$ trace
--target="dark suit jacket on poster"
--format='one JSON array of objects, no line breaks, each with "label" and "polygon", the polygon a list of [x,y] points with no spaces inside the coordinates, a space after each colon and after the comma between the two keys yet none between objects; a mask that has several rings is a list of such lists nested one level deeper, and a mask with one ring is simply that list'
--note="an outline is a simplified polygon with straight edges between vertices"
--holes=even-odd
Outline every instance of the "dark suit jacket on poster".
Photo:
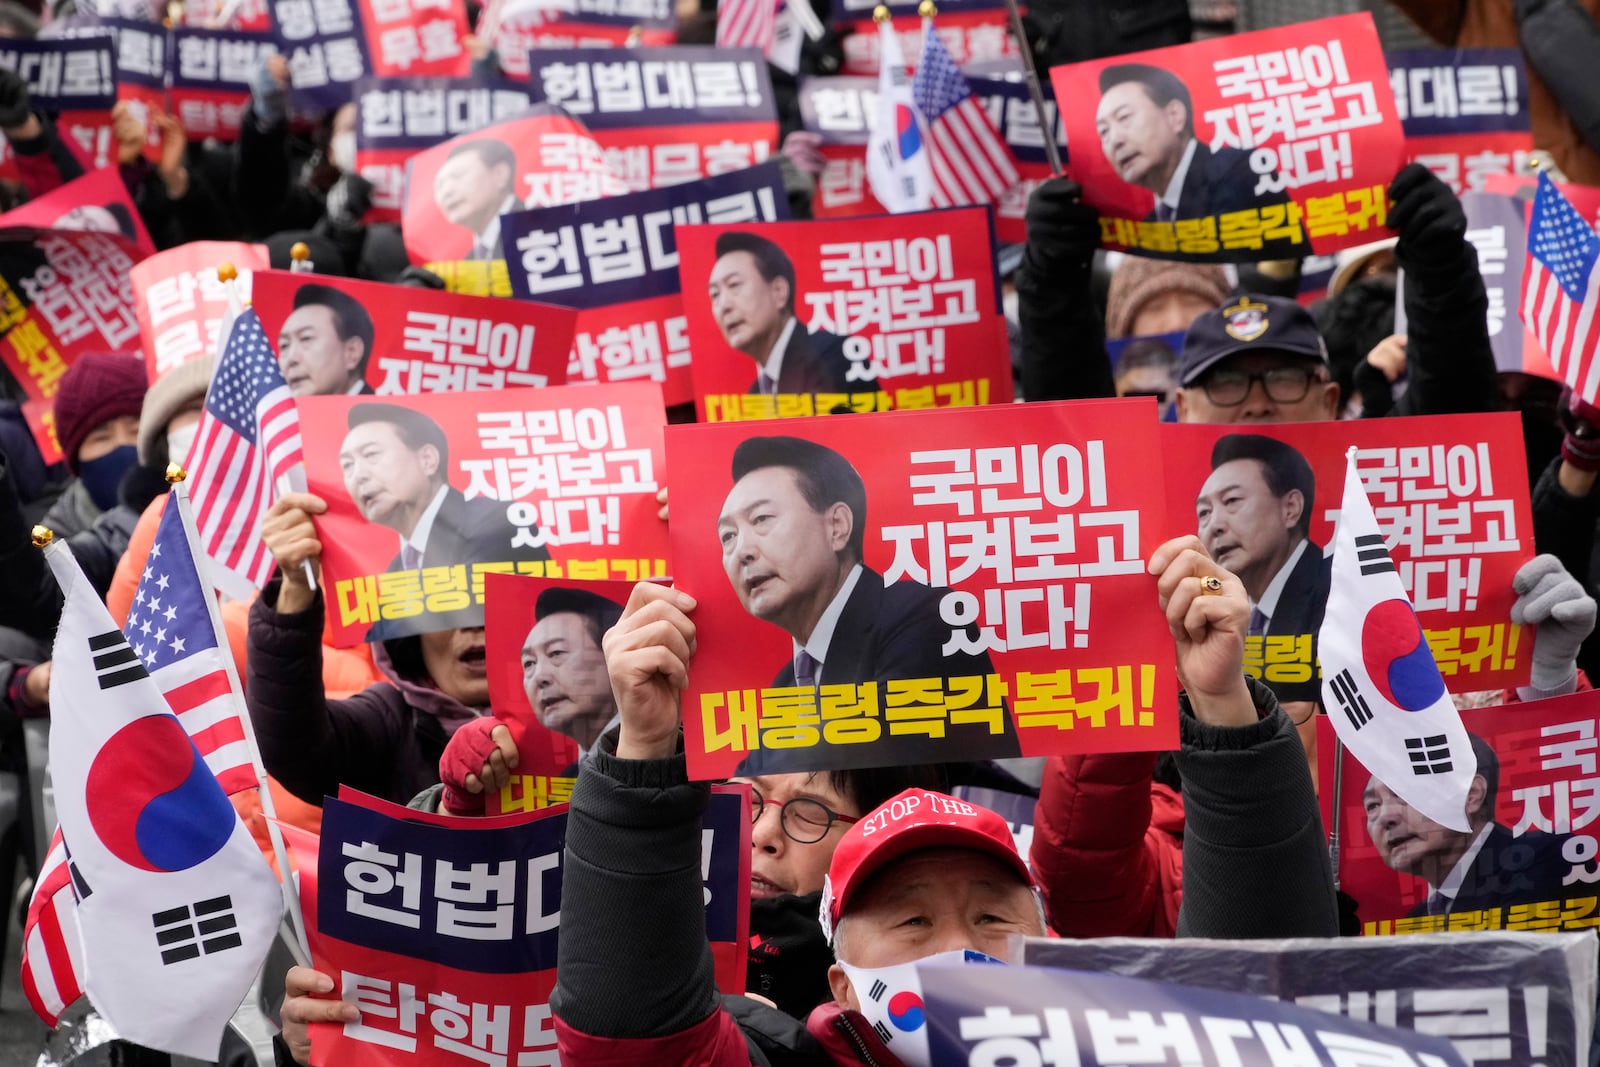
[{"label": "dark suit jacket on poster", "polygon": [[[823,331],[810,332],[797,320],[783,355],[776,391],[782,394],[842,393],[849,394],[880,391],[876,381],[846,381],[846,375],[853,365],[844,352],[845,338]],[[760,393],[759,373],[747,393]]]},{"label": "dark suit jacket on poster", "polygon": [[[1003,734],[991,735],[985,726],[946,723],[946,737],[933,739],[923,733],[892,735],[887,717],[886,683],[891,679],[948,678],[988,675],[994,671],[988,653],[944,656],[941,651],[952,629],[940,619],[939,604],[948,590],[905,580],[886,587],[881,575],[865,567],[838,620],[822,670],[822,684],[878,682],[882,733],[878,741],[830,747],[827,762],[834,767],[865,767],[919,763],[994,759],[1020,756],[1020,747],[1008,708],[1002,718]],[[774,774],[816,767],[816,749],[762,749],[750,754],[738,768],[741,775]],[[775,687],[795,686],[792,658],[779,672],[773,683]]]},{"label": "dark suit jacket on poster", "polygon": [[1268,622],[1266,632],[1269,636],[1309,634],[1317,635],[1324,618],[1326,603],[1331,587],[1332,558],[1324,556],[1322,547],[1308,540],[1305,549],[1288,577],[1278,599],[1275,612]]},{"label": "dark suit jacket on poster", "polygon": [[[1288,189],[1257,194],[1255,188],[1259,177],[1250,166],[1250,152],[1244,149],[1225,147],[1214,150],[1199,141],[1185,177],[1177,208],[1177,219],[1197,219],[1291,202]],[[1263,252],[1281,252],[1293,249],[1309,254],[1309,241],[1294,242],[1281,239],[1264,240]],[[1153,209],[1145,221],[1157,221],[1157,214]]]},{"label": "dark suit jacket on poster", "polygon": [[[1562,856],[1566,836],[1531,830],[1515,837],[1507,827],[1496,824],[1476,857],[1449,909],[1451,914],[1562,899],[1568,893],[1561,883],[1573,865]],[[1408,912],[1410,916],[1427,915],[1428,909],[1426,899]],[[1580,895],[1580,885],[1572,888],[1572,895]]]},{"label": "dark suit jacket on poster", "polygon": [[[460,490],[450,486],[433,521],[421,561],[422,568],[492,562],[550,560],[550,551],[544,546],[511,546],[518,529],[507,520],[505,502],[480,497],[468,501]],[[458,611],[379,621],[368,632],[366,641],[384,640],[432,630],[483,625],[482,607],[474,606]],[[390,572],[404,570],[401,554],[397,552],[385,569]]]}]

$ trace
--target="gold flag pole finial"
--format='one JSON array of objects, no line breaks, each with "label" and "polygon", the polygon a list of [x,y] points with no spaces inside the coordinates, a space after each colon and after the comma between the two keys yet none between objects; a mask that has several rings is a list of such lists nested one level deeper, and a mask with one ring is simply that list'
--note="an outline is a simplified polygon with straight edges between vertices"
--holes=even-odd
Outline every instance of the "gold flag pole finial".
[{"label": "gold flag pole finial", "polygon": [[922,0],[918,8],[918,12],[919,16],[925,19],[933,19],[937,14],[937,8],[933,0]]},{"label": "gold flag pole finial", "polygon": [[183,467],[176,463],[169,463],[166,469],[165,475],[165,479],[170,486],[185,481],[187,477],[187,473]]},{"label": "gold flag pole finial", "polygon": [[873,15],[874,22],[881,24],[890,20],[891,14],[888,6],[881,4],[874,8]]},{"label": "gold flag pole finial", "polygon": [[219,281],[225,283],[234,281],[237,277],[237,271],[233,263],[225,261],[221,263],[217,269],[217,274]]},{"label": "gold flag pole finial", "polygon": [[54,538],[54,532],[49,528],[42,525],[35,525],[32,529],[32,542],[36,547],[43,548],[51,544]]}]

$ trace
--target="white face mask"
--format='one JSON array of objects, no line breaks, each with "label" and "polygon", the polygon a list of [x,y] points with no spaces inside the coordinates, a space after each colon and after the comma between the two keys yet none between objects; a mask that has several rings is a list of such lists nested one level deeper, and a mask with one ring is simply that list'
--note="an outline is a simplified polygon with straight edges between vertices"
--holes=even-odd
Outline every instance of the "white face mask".
[{"label": "white face mask", "polygon": [[191,447],[197,435],[199,424],[197,420],[186,427],[173,431],[169,431],[166,435],[169,462],[182,465],[186,461]]},{"label": "white face mask", "polygon": [[840,965],[850,980],[863,1016],[884,1043],[906,1067],[931,1067],[927,1028],[917,968],[922,965],[1004,964],[1001,960],[971,949],[942,952],[905,964],[876,968],[857,967],[841,961]]},{"label": "white face mask", "polygon": [[354,131],[346,131],[332,135],[329,146],[329,160],[340,170],[347,173],[354,172],[356,165],[356,136]]}]

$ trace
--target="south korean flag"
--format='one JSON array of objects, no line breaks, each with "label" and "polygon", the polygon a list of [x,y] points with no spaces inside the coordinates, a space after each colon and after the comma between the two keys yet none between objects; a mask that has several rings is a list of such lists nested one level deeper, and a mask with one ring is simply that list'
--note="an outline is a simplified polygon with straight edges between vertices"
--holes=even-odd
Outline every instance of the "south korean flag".
[{"label": "south korean flag", "polygon": [[1347,452],[1347,472],[1335,537],[1330,592],[1319,640],[1324,705],[1343,745],[1377,778],[1422,815],[1452,829],[1467,832],[1466,795],[1478,767],[1469,737],[1448,692],[1378,526],[1355,463],[1356,448]]}]

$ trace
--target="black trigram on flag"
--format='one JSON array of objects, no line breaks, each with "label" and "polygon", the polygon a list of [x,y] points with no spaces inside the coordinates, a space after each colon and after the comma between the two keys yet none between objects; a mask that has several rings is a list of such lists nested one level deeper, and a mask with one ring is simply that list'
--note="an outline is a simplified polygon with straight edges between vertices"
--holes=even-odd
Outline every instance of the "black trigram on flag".
[{"label": "black trigram on flag", "polygon": [[886,984],[880,979],[875,980],[868,993],[870,999],[874,1001],[880,1001],[887,990]]},{"label": "black trigram on flag", "polygon": [[1405,742],[1414,775],[1444,774],[1452,771],[1453,764],[1446,735],[1434,735],[1418,738],[1407,738]]},{"label": "black trigram on flag", "polygon": [[225,895],[196,903],[192,906],[182,906],[153,914],[152,919],[164,966],[242,946],[242,940],[238,933],[230,897]]},{"label": "black trigram on flag", "polygon": [[888,1028],[881,1020],[873,1024],[873,1029],[884,1043],[889,1045],[893,1040],[893,1036],[891,1032]]},{"label": "black trigram on flag", "polygon": [[1359,730],[1373,719],[1373,714],[1360,692],[1349,668],[1339,672],[1331,681],[1330,686],[1339,705],[1343,709],[1354,729]]},{"label": "black trigram on flag", "polygon": [[103,690],[123,685],[147,677],[147,672],[121,631],[115,630],[89,638],[88,642],[99,687]]},{"label": "black trigram on flag", "polygon": [[1356,535],[1354,539],[1361,576],[1365,576],[1397,571],[1385,545],[1383,537],[1379,534]]}]

